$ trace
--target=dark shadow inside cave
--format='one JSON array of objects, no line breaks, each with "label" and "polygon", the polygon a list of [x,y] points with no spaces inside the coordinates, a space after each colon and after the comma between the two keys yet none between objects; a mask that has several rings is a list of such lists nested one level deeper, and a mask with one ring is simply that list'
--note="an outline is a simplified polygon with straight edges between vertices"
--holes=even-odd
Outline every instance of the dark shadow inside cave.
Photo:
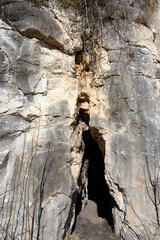
[{"label": "dark shadow inside cave", "polygon": [[[85,146],[85,150],[83,158],[83,162],[82,171],[83,173],[83,166],[85,166],[85,162],[88,161],[88,168],[87,172],[88,180],[88,199],[93,201],[96,203],[97,207],[97,215],[107,220],[108,224],[109,225],[110,225],[113,232],[114,232],[114,221],[112,211],[113,208],[116,207],[116,203],[114,199],[111,195],[109,191],[109,189],[105,180],[104,173],[105,168],[104,163],[104,155],[99,146],[97,142],[92,136],[90,132],[90,130],[83,132],[83,139]],[[81,192],[79,196],[77,197],[76,208],[76,217],[80,212],[82,208],[82,204],[83,196],[82,198],[83,184],[81,187]],[[73,228],[73,232],[76,227],[76,221],[75,219],[75,224]],[[79,179],[79,185],[81,185],[81,179]],[[104,142],[103,141],[102,146],[104,146]],[[101,141],[103,140],[102,138]]]},{"label": "dark shadow inside cave", "polygon": [[102,152],[97,142],[91,135],[90,131],[85,131],[83,135],[84,142],[85,144],[85,148],[84,159],[88,159],[89,160],[88,173],[88,199],[93,201],[97,204],[97,208],[98,216],[103,218],[107,220],[109,225],[113,228],[111,229],[114,230],[114,221],[112,213],[112,209],[114,208],[116,204],[113,198],[109,193],[109,189],[105,180],[104,173],[105,166],[104,165],[104,157]]}]

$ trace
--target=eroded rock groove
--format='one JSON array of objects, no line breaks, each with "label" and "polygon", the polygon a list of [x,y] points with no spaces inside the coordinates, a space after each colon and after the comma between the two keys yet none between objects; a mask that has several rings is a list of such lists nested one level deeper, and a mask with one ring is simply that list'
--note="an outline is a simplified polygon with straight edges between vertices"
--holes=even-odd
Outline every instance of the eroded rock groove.
[{"label": "eroded rock groove", "polygon": [[99,146],[96,140],[92,137],[90,129],[83,132],[83,138],[85,149],[84,148],[83,162],[79,180],[79,184],[81,184],[81,191],[77,199],[76,206],[76,219],[75,224],[73,228],[73,233],[81,239],[85,239],[85,237],[90,237],[94,240],[95,235],[94,228],[96,227],[99,229],[97,233],[97,239],[103,239],[104,236],[109,238],[107,239],[112,239],[113,234],[112,231],[114,232],[114,219],[112,214],[112,210],[116,205],[115,201],[110,194],[109,189],[106,183],[104,176],[104,156],[103,151],[101,151]]},{"label": "eroded rock groove", "polygon": [[114,221],[112,213],[112,210],[115,206],[116,205],[114,200],[112,196],[110,195],[108,187],[104,177],[104,170],[105,168],[104,163],[104,159],[103,154],[99,147],[97,142],[96,141],[92,136],[89,130],[83,133],[83,137],[85,144],[85,148],[84,159],[89,161],[88,168],[88,199],[94,201],[97,205],[97,210],[98,216],[103,218],[107,220],[109,225],[113,228],[111,229],[114,230]]},{"label": "eroded rock groove", "polygon": [[[72,233],[79,237],[83,240],[83,230],[87,234],[89,234],[88,237],[92,237],[94,240],[94,229],[96,225],[99,230],[99,235],[98,239],[103,239],[102,233],[105,229],[105,234],[108,239],[112,239],[112,235],[114,231],[114,218],[112,212],[112,208],[116,207],[116,203],[114,199],[111,195],[105,179],[105,167],[104,163],[105,149],[105,144],[103,139],[100,135],[98,141],[94,136],[94,132],[97,137],[97,130],[93,128],[91,130],[89,125],[90,117],[89,110],[84,107],[85,102],[86,103],[90,104],[90,100],[88,94],[83,92],[79,96],[77,100],[78,114],[77,119],[78,117],[77,124],[82,126],[82,130],[83,154],[82,164],[78,181],[79,193],[77,197],[75,213],[75,222],[72,229]],[[84,221],[87,221],[89,225],[87,227],[86,231],[84,230],[85,226]],[[102,146],[100,150],[99,144]]]}]

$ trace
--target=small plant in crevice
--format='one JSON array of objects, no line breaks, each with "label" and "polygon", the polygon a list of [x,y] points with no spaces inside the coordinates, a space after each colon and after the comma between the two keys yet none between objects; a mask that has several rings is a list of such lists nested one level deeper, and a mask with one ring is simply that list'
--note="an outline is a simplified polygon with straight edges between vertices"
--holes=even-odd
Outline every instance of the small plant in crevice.
[{"label": "small plant in crevice", "polygon": [[49,0],[24,0],[32,3],[33,3],[35,7],[39,8],[43,6],[46,7],[48,7],[48,4]]},{"label": "small plant in crevice", "polygon": [[78,239],[73,236],[72,235],[68,236],[68,239],[66,240],[76,240]]},{"label": "small plant in crevice", "polygon": [[121,240],[121,238],[120,234],[119,234],[115,236],[114,239],[115,240]]},{"label": "small plant in crevice", "polygon": [[77,1],[75,0],[58,0],[60,3],[69,5],[73,7],[78,10],[80,10],[80,7]]}]

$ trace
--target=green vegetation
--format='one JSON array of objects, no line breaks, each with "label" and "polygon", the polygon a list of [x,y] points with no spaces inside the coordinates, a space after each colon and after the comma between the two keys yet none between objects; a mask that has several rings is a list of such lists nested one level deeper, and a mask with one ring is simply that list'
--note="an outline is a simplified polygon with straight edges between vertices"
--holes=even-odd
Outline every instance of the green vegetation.
[{"label": "green vegetation", "polygon": [[75,8],[76,9],[80,10],[80,6],[76,0],[57,0],[64,4],[66,3],[67,4]]},{"label": "green vegetation", "polygon": [[76,238],[71,235],[68,237],[68,240],[78,240]]},{"label": "green vegetation", "polygon": [[114,240],[121,240],[121,238],[120,234],[119,234],[115,236]]},{"label": "green vegetation", "polygon": [[25,0],[32,3],[33,3],[35,7],[40,8],[42,6],[48,7],[48,5],[47,1],[35,0]]},{"label": "green vegetation", "polygon": [[77,5],[77,2],[74,0],[63,0],[70,5],[75,6]]}]

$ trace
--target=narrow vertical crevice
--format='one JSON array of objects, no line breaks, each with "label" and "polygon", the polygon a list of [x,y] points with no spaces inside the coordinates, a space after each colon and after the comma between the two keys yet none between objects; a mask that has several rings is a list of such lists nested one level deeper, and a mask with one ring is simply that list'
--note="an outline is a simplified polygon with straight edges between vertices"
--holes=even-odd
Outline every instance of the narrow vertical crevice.
[{"label": "narrow vertical crevice", "polygon": [[88,175],[88,199],[94,201],[97,205],[97,210],[98,216],[103,218],[107,220],[108,223],[111,227],[114,232],[114,220],[112,212],[112,210],[116,205],[114,198],[110,195],[109,189],[105,180],[104,171],[105,169],[103,152],[101,150],[97,142],[92,136],[90,132],[90,130],[83,132],[83,138],[85,145],[84,161],[88,160]]},{"label": "narrow vertical crevice", "polygon": [[[83,139],[85,148],[83,157],[81,170],[80,175],[78,180],[78,184],[80,187],[80,191],[76,203],[75,223],[72,230],[72,234],[76,228],[76,222],[77,217],[83,209],[88,200],[95,202],[97,206],[97,217],[102,218],[107,221],[108,225],[110,226],[111,232],[114,231],[114,220],[112,212],[113,208],[116,207],[116,203],[114,199],[111,195],[107,184],[105,180],[104,172],[105,168],[104,161],[104,152],[100,148],[96,140],[91,135],[90,129],[83,132]],[[104,142],[100,144],[104,147]],[[84,175],[86,175],[86,179],[84,181]],[[84,199],[86,200],[84,205]]]},{"label": "narrow vertical crevice", "polygon": [[[77,183],[78,187],[77,197],[75,203],[75,220],[74,224],[72,228],[72,234],[81,232],[82,236],[83,229],[88,232],[95,227],[93,221],[93,215],[95,219],[94,220],[101,230],[99,232],[107,231],[108,239],[112,239],[113,234],[115,226],[114,225],[114,218],[112,212],[113,208],[117,207],[114,198],[111,196],[110,191],[105,179],[105,165],[104,161],[105,153],[105,142],[97,129],[89,126],[90,119],[89,108],[90,100],[88,94],[84,92],[80,93],[77,100],[77,106],[78,112],[75,123],[75,129],[78,128],[77,126],[81,127],[83,151],[84,152],[79,176]],[[89,222],[88,226],[83,225],[84,216],[87,211],[87,217]],[[93,208],[93,212],[90,211],[90,207]]]}]

